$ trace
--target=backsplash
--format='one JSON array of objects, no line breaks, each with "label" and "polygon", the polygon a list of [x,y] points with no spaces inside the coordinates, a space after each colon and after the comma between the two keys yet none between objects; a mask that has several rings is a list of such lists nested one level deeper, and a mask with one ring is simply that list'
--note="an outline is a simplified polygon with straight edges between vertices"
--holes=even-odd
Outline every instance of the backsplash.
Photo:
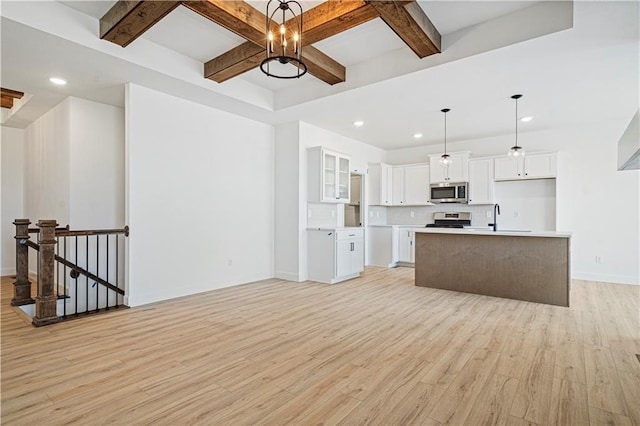
[{"label": "backsplash", "polygon": [[318,227],[339,227],[344,226],[344,208],[342,204],[324,203],[307,203],[307,227],[311,228]]},{"label": "backsplash", "polygon": [[[486,226],[493,221],[493,207],[485,205],[449,204],[443,204],[431,206],[408,206],[386,207],[375,206],[370,207],[370,212],[374,209],[381,209],[385,210],[385,217],[386,221],[382,223],[377,222],[379,218],[375,217],[376,223],[372,222],[372,217],[369,218],[369,224],[374,225],[380,225],[384,224],[395,225],[418,225],[423,226],[429,223],[433,223],[433,214],[437,212],[471,212],[471,222],[472,226]],[[487,218],[487,211],[489,215]]]},{"label": "backsplash", "polygon": [[387,207],[381,206],[369,206],[369,210],[368,225],[387,225]]}]

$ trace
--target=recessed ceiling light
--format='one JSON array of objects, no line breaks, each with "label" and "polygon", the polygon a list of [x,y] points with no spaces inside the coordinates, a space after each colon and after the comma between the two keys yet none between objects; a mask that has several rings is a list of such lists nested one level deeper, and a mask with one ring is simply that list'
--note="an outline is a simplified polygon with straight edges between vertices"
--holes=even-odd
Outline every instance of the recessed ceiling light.
[{"label": "recessed ceiling light", "polygon": [[532,120],[534,118],[531,116],[524,116],[526,117],[522,117],[521,116],[520,121],[524,122],[528,122]]},{"label": "recessed ceiling light", "polygon": [[358,121],[354,121],[353,124],[355,126],[359,127],[363,125],[364,123],[363,121],[359,120]]},{"label": "recessed ceiling light", "polygon": [[417,133],[412,136],[416,139],[422,138],[423,136],[423,134],[419,133]]},{"label": "recessed ceiling light", "polygon": [[63,85],[67,84],[67,81],[61,78],[57,77],[52,77],[48,80],[52,83],[58,85]]}]

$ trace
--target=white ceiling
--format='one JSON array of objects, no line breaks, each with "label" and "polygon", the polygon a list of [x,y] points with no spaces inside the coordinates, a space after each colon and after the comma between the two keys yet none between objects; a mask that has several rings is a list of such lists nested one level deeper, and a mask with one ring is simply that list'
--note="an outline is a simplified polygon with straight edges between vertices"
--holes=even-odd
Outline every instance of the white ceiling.
[{"label": "white ceiling", "polygon": [[[575,2],[572,28],[553,33],[555,14],[548,14],[549,29],[535,32],[536,20],[527,21],[527,15],[547,5],[529,1],[418,1],[443,36],[443,54],[419,60],[379,18],[314,45],[347,67],[347,82],[330,87],[309,74],[296,81],[269,79],[256,69],[220,85],[201,78],[202,63],[240,44],[245,40],[180,6],[124,50],[97,38],[97,21],[115,1],[65,1],[63,9],[71,21],[90,31],[84,46],[59,29],[59,37],[33,28],[34,24],[18,22],[19,12],[2,12],[2,86],[32,94],[29,108],[11,118],[8,125],[23,126],[66,96],[71,95],[122,106],[124,99],[124,82],[132,81],[268,123],[302,120],[385,149],[442,143],[442,107],[453,108],[448,117],[448,136],[451,141],[512,133],[514,122],[512,93],[524,93],[520,105],[521,115],[534,115],[534,120],[519,127],[524,132],[569,126],[612,118],[632,117],[638,106],[638,2]],[[137,62],[132,58],[149,54],[171,57],[171,62]],[[71,83],[63,88],[53,87],[46,81],[52,73],[66,77]],[[357,119],[365,120],[365,125],[356,129],[351,123]],[[418,132],[425,134],[419,141],[411,136]],[[187,72],[180,74],[177,66],[182,64]],[[530,22],[528,29],[515,23]]]}]

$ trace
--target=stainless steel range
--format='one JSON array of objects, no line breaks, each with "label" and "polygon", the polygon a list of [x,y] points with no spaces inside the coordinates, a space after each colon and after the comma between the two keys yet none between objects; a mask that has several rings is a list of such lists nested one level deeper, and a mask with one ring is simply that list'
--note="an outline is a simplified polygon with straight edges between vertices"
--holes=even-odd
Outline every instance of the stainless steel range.
[{"label": "stainless steel range", "polygon": [[465,226],[471,226],[471,212],[435,212],[434,215],[434,223],[427,224],[426,227],[443,228],[462,228]]}]

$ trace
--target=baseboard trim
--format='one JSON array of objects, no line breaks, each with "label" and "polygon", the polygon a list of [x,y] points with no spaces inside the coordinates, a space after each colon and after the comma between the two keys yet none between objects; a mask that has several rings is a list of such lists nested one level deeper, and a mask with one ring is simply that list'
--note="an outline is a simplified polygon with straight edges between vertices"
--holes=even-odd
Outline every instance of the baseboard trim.
[{"label": "baseboard trim", "polygon": [[617,284],[640,285],[640,277],[636,277],[619,275],[595,274],[587,273],[582,273],[578,272],[572,274],[571,278],[578,280],[593,281],[611,283]]},{"label": "baseboard trim", "polygon": [[6,268],[0,269],[0,276],[12,276],[16,275],[16,271],[14,266],[13,268]]},{"label": "baseboard trim", "polygon": [[285,280],[289,281],[300,282],[299,275],[295,273],[280,271],[276,271],[273,278]]}]

